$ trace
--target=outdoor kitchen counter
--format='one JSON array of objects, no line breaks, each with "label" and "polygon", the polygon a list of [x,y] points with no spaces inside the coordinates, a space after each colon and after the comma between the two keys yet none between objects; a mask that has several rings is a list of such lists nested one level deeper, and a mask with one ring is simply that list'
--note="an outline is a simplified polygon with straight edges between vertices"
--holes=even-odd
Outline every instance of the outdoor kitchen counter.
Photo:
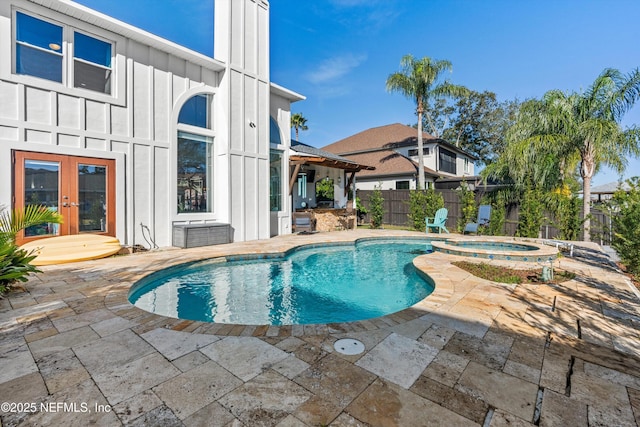
[{"label": "outdoor kitchen counter", "polygon": [[356,217],[355,212],[348,213],[346,208],[316,208],[314,209],[308,209],[303,211],[312,212],[316,221],[315,228],[316,231],[335,231],[349,229],[353,229],[356,222]]}]

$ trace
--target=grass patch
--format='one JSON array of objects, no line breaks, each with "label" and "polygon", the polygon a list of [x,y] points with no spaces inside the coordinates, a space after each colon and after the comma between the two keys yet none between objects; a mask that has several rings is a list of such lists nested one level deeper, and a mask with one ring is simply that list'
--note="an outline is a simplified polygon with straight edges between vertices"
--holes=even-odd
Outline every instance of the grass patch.
[{"label": "grass patch", "polygon": [[576,277],[574,273],[558,270],[554,270],[554,279],[546,283],[542,279],[542,268],[534,268],[521,270],[483,263],[476,263],[464,261],[452,262],[452,264],[480,278],[500,283],[519,284],[561,283]]}]

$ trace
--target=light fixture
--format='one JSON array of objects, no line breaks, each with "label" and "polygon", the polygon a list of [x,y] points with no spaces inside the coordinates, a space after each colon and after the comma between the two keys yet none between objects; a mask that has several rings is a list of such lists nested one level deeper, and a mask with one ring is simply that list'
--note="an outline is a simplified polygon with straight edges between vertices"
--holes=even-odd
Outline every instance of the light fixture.
[{"label": "light fixture", "polygon": [[61,46],[59,44],[55,43],[51,43],[47,46],[49,46],[49,48],[55,51],[59,51],[61,48]]}]

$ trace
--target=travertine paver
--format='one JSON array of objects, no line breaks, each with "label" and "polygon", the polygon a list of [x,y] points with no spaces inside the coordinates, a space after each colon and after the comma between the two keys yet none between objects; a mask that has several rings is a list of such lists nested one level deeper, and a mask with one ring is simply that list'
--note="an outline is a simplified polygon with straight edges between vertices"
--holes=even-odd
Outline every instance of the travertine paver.
[{"label": "travertine paver", "polygon": [[437,354],[437,349],[394,333],[372,349],[364,356],[356,362],[356,365],[361,367],[387,380],[406,388],[410,387]]},{"label": "travertine paver", "polygon": [[16,338],[0,343],[0,358],[2,366],[0,370],[0,383],[6,382],[37,371],[38,369],[26,343],[23,338]]},{"label": "travertine paver", "polygon": [[[185,262],[224,255],[283,252],[298,245],[353,240],[360,237],[421,236],[425,234],[391,230],[362,230],[278,237],[269,240],[181,250],[168,250],[45,268],[26,284],[26,292],[17,292],[0,301],[0,401],[15,404],[0,411],[0,425],[211,426],[419,426],[423,425],[546,426],[640,425],[640,297],[631,288],[628,279],[613,268],[595,244],[576,249],[577,257],[562,257],[554,265],[577,273],[576,279],[557,285],[506,285],[479,279],[450,264],[456,257],[440,253],[418,256],[413,264],[431,277],[437,284],[432,295],[410,308],[384,317],[349,323],[287,326],[211,324],[156,316],[132,306],[126,296],[132,283],[153,271]],[[332,346],[340,338],[360,339],[366,350],[360,355],[341,355]],[[37,411],[17,411],[18,402],[37,404]],[[522,268],[529,264],[494,260],[489,262]],[[83,412],[83,403],[94,409]]]},{"label": "travertine paver", "polygon": [[470,395],[487,402],[488,404],[518,416],[523,419],[529,421],[533,420],[538,388],[535,384],[527,382],[471,361],[463,373],[456,388]]},{"label": "travertine paver", "polygon": [[169,329],[159,328],[143,334],[141,336],[167,358],[171,361],[194,351],[202,348],[220,339],[217,336],[196,334],[180,331],[174,331]]},{"label": "travertine paver", "polygon": [[288,357],[289,354],[271,345],[256,338],[227,337],[199,350],[204,354],[224,367],[243,381],[247,381],[258,375],[265,370],[271,368],[272,364],[276,363]]},{"label": "travertine paver", "polygon": [[227,393],[242,385],[242,381],[235,377],[215,362],[211,361],[183,373],[153,388],[154,393],[181,419],[186,418]]}]

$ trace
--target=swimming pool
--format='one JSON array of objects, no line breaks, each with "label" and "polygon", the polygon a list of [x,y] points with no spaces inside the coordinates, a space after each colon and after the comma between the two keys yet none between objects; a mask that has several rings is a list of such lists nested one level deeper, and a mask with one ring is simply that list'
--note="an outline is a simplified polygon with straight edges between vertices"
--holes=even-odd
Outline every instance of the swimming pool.
[{"label": "swimming pool", "polygon": [[430,241],[422,239],[368,239],[358,241],[354,244],[339,244],[297,248],[285,254],[262,255],[258,257],[242,256],[208,260],[174,267],[151,274],[134,285],[129,295],[129,301],[139,308],[161,315],[183,319],[231,324],[267,325],[320,324],[364,320],[400,311],[420,301],[434,291],[433,281],[414,267],[412,262],[415,257],[432,251]]}]

